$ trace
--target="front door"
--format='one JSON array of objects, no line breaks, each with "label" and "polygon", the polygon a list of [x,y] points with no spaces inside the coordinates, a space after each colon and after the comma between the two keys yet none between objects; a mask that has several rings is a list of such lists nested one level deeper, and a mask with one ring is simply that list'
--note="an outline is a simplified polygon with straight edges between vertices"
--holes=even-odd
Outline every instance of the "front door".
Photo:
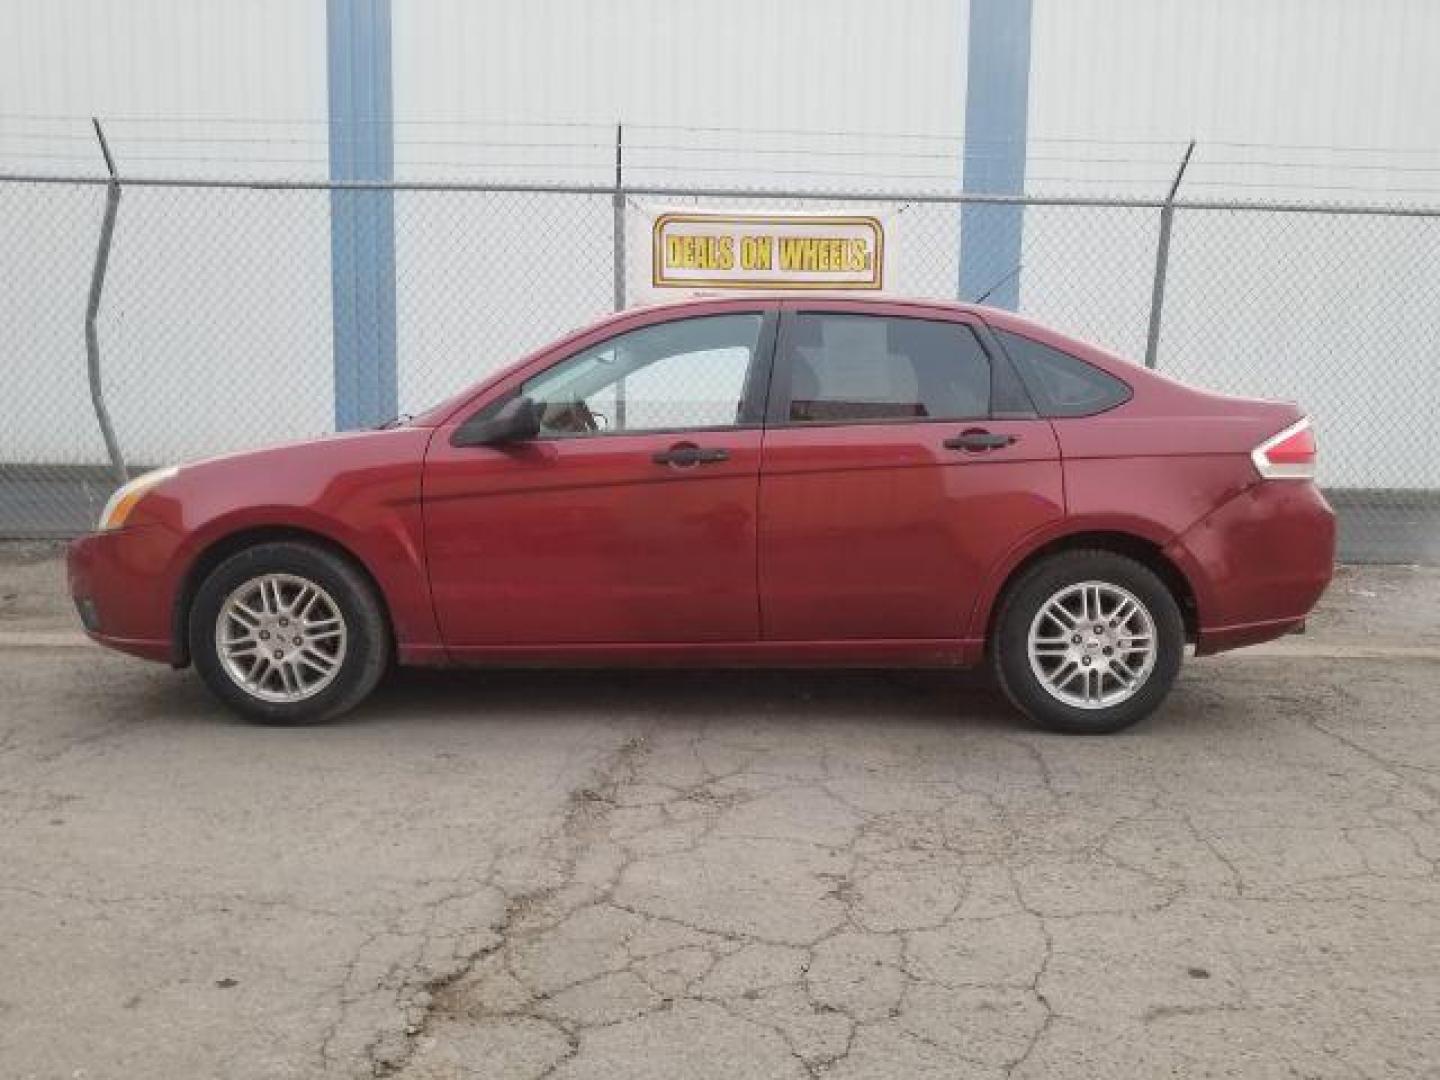
[{"label": "front door", "polygon": [[447,647],[462,653],[469,647],[754,641],[758,636],[756,582],[757,500],[763,379],[774,316],[760,304],[751,309],[651,323],[582,349],[529,378],[483,406],[495,411],[516,392],[536,401],[543,417],[540,438],[509,446],[456,447],[449,442],[453,426],[437,431],[426,465],[424,484],[427,556],[438,620]]},{"label": "front door", "polygon": [[987,351],[982,327],[972,316],[943,309],[895,307],[888,312],[837,302],[786,305],[777,352],[760,485],[760,586],[763,638],[778,641],[868,640],[951,641],[962,637],[984,577],[1023,536],[1064,513],[1057,440],[1048,421],[1034,417],[1003,356]]}]

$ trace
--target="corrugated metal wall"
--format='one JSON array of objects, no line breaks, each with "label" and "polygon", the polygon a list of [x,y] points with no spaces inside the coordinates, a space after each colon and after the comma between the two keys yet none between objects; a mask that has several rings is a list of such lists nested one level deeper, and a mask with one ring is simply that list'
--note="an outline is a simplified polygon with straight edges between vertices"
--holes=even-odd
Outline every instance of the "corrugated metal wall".
[{"label": "corrugated metal wall", "polygon": [[[1435,204],[1440,191],[1440,4],[1420,0],[1034,0],[1027,190],[1036,193],[1164,193],[1189,138],[1198,142],[1181,191],[1181,198]],[[1433,223],[1196,212],[1177,219],[1160,356],[1165,373],[1236,394],[1299,399],[1320,421],[1323,478],[1332,485],[1423,487],[1440,479],[1434,417],[1440,408],[1440,381],[1427,375],[1438,363]],[[1031,315],[1065,325],[1092,311],[1082,330],[1131,357],[1141,354],[1155,236],[1152,224],[1104,223],[1077,238],[1072,260],[1032,258],[1022,281],[1022,305]],[[1087,256],[1102,244],[1107,265],[1137,267],[1137,273],[1109,278],[1104,289],[1074,267],[1094,264]],[[1394,431],[1409,434],[1411,445],[1380,456],[1372,444],[1377,415]],[[1030,213],[1026,227],[1053,235],[1057,223]]]},{"label": "corrugated metal wall", "polygon": [[324,0],[131,0],[122,4],[104,0],[0,0],[0,169],[39,168],[53,172],[104,172],[85,118],[96,114],[106,119],[122,162],[134,173],[182,174],[232,172],[238,167],[265,175],[325,174],[326,34]]},{"label": "corrugated metal wall", "polygon": [[[765,150],[767,131],[810,135],[785,144],[814,159],[816,177],[849,172],[954,185],[964,114],[967,3],[948,0],[817,0],[716,2],[540,0],[524,4],[434,0],[395,4],[393,19],[397,169],[406,176],[433,170],[549,179],[608,170],[610,129],[619,121],[635,127],[632,165],[662,176],[778,176],[763,154],[744,161],[713,159],[676,148],[677,131]],[[1201,143],[1188,183],[1195,192],[1435,196],[1440,172],[1440,3],[1417,0],[1034,0],[1028,189],[1163,190],[1186,139]],[[95,171],[101,167],[82,118],[99,113],[132,172],[236,172],[317,176],[326,174],[325,4],[320,0],[139,0],[121,5],[100,0],[3,0],[0,17],[0,166]],[[934,137],[910,152],[864,135]],[[562,149],[588,150],[583,169],[559,164]]]},{"label": "corrugated metal wall", "polygon": [[[779,5],[760,0],[714,3],[635,0],[600,5],[548,0],[520,5],[479,5],[456,0],[423,5],[396,5],[393,30],[397,176],[606,183],[614,176],[616,125],[624,124],[624,171],[627,182],[731,187],[778,186],[833,190],[875,185],[953,189],[958,182],[968,5],[944,0],[803,0]],[[605,198],[452,200],[466,224],[461,237],[444,230],[442,200],[404,195],[397,209],[398,337],[401,343],[400,398],[407,408],[419,405],[610,306],[610,207]],[[555,294],[537,319],[534,270],[496,274],[495,252],[556,244],[547,272]],[[475,305],[438,307],[433,299],[457,278],[476,282]],[[945,243],[943,280],[953,280],[957,241]],[[647,238],[632,229],[632,251],[644,254]],[[455,343],[484,341],[479,351]]]},{"label": "corrugated metal wall", "polygon": [[[122,173],[154,175],[324,176],[326,165],[325,5],[322,0],[145,0],[121,4],[100,0],[5,0],[0,6],[0,170],[103,175],[104,168],[87,116],[102,116]],[[169,189],[130,188],[122,199],[102,321],[108,403],[129,456],[140,462],[162,459],[179,447],[199,452],[328,428],[332,417],[328,210],[323,193],[276,201],[263,217],[253,196],[237,213],[221,213],[215,196]],[[96,188],[12,188],[0,219],[4,242],[0,291],[0,362],[6,385],[29,390],[31,407],[12,409],[0,431],[0,459],[74,463],[104,460],[88,398],[81,319],[105,192]],[[283,387],[264,408],[237,415],[235,393],[242,385]],[[294,378],[297,356],[317,362],[304,379]]]},{"label": "corrugated metal wall", "polygon": [[[396,176],[603,182],[612,177],[614,125],[623,122],[630,181],[814,189],[956,190],[964,154],[989,152],[964,140],[968,3],[945,0],[682,0],[533,0],[529,3],[395,2],[392,16]],[[1440,4],[1421,0],[1033,0],[1027,186],[1032,193],[1163,194],[1187,139],[1199,140],[1185,195],[1436,202],[1440,182]],[[121,5],[98,0],[0,0],[0,169],[99,174],[102,168],[85,116],[104,116],[122,169],[134,174],[324,177],[328,171],[325,4],[320,0],[149,0]],[[141,461],[327,428],[332,420],[329,211],[326,195],[226,196],[130,189],[124,200],[104,318],[108,386],[123,441]],[[1427,234],[1403,228],[1364,231],[1366,264],[1347,257],[1359,230],[1334,229],[1332,241],[1246,220],[1181,216],[1161,356],[1167,369],[1246,392],[1294,393],[1327,412],[1343,412],[1346,379],[1312,379],[1315,368],[1373,355],[1349,312],[1400,297],[1383,360],[1412,372],[1432,365],[1429,305],[1402,273],[1434,261]],[[415,408],[609,304],[608,207],[602,197],[548,203],[406,195],[395,202],[400,406]],[[1153,213],[1026,212],[1022,308],[1133,356],[1142,348],[1155,235]],[[23,410],[1,435],[3,458],[56,461],[99,460],[84,386],[80,310],[58,309],[60,291],[15,288],[0,288],[1,356],[8,379],[65,392],[71,413]],[[99,191],[15,194],[4,219],[6,248],[30,254],[4,271],[83,287],[100,212]],[[535,239],[535,229],[576,242],[568,268],[551,270],[543,305],[532,279],[495,272],[504,252]],[[924,275],[891,279],[900,290],[955,281],[959,214],[927,217]],[[235,416],[233,393],[256,385],[284,387],[264,411]],[[1294,355],[1295,296],[1308,302],[1305,341],[1333,343],[1314,358]],[[1419,424],[1440,405],[1423,393],[1397,393],[1395,409]],[[1249,333],[1227,337],[1215,312],[1243,308]],[[180,415],[155,408],[154,386],[194,403]],[[1102,279],[1078,271],[1100,253],[1111,270]],[[475,281],[473,304],[453,302]],[[1234,275],[1223,252],[1248,269]],[[1384,276],[1355,269],[1384,263]]]},{"label": "corrugated metal wall", "polygon": [[1423,0],[1034,0],[1029,129],[1032,137],[1028,188],[1037,193],[1066,188],[1165,190],[1186,139],[1200,143],[1185,186],[1192,195],[1279,198],[1435,200],[1440,185],[1440,4]]},{"label": "corrugated metal wall", "polygon": [[679,125],[885,132],[901,129],[954,136],[963,111],[966,4],[945,0],[790,0],[782,5],[765,0],[624,0],[601,4],[558,0],[535,0],[522,4],[478,4],[464,0],[437,0],[424,4],[399,4],[393,9],[397,120],[450,117],[520,121]]}]

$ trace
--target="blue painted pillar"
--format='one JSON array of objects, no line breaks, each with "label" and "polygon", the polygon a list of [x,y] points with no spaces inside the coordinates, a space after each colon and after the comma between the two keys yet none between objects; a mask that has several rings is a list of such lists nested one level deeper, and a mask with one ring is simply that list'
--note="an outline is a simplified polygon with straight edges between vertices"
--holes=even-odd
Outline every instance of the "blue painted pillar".
[{"label": "blue painted pillar", "polygon": [[[341,430],[370,425],[392,417],[397,411],[395,260],[393,192],[385,191],[332,190],[330,194],[332,267],[333,352],[336,428]],[[327,0],[327,28],[330,180],[335,181],[390,181],[393,177],[393,153],[390,0]]]},{"label": "blue painted pillar", "polygon": [[[965,193],[1020,194],[1024,191],[1031,26],[1031,0],[970,0],[963,186]],[[1018,305],[1023,207],[966,203],[962,208],[959,298],[968,301],[993,288],[987,303],[1013,310]]]}]

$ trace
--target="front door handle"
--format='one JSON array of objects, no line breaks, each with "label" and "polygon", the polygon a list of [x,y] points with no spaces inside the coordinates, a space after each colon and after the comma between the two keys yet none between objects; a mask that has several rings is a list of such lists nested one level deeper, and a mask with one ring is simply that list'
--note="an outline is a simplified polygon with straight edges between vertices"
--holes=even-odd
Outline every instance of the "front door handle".
[{"label": "front door handle", "polygon": [[968,429],[957,436],[944,440],[943,444],[945,448],[973,452],[981,452],[999,449],[1009,446],[1016,442],[1019,437],[1009,434],[995,434],[982,429]]},{"label": "front door handle", "polygon": [[652,461],[657,464],[683,468],[703,464],[722,462],[729,460],[729,452],[722,448],[706,448],[687,443],[678,443],[665,450],[658,451],[652,455]]}]

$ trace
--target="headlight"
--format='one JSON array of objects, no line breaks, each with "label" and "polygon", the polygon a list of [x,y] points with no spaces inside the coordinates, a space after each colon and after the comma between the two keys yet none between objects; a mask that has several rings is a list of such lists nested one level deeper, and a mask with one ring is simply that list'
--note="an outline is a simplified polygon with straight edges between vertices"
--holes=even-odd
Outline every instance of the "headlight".
[{"label": "headlight", "polygon": [[131,512],[144,495],[159,484],[174,477],[178,472],[178,466],[171,466],[142,474],[117,489],[110,497],[101,514],[98,528],[103,531],[117,529],[124,525]]}]

